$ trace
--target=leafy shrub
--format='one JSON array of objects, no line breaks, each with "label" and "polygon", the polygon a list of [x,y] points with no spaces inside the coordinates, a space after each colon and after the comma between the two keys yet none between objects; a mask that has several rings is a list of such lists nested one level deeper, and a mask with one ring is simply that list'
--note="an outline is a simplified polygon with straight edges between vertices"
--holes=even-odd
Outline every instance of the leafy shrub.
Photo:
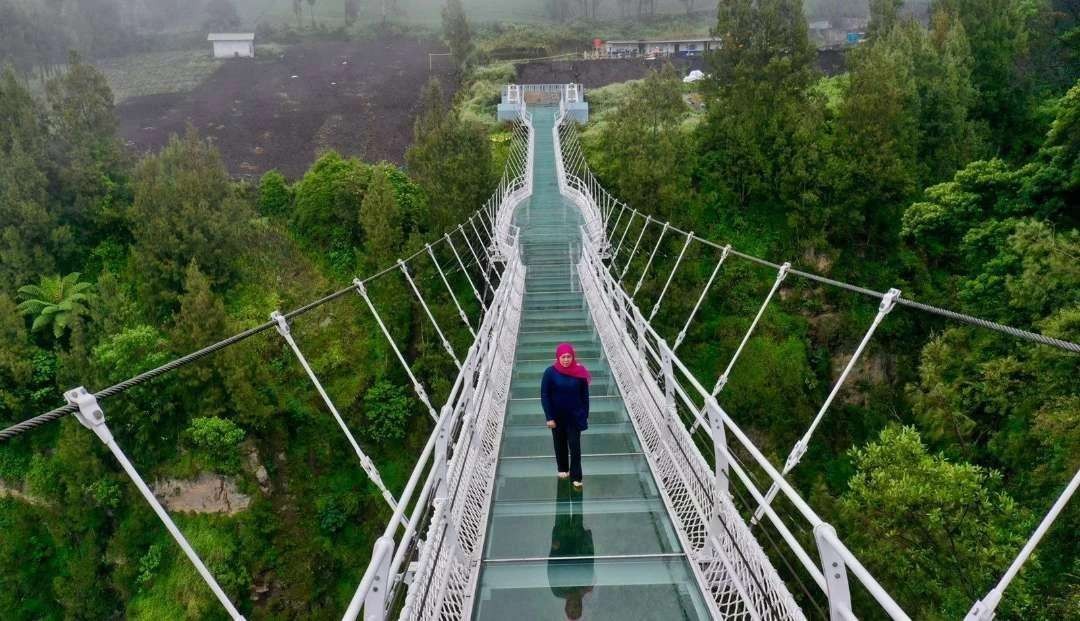
[{"label": "leafy shrub", "polygon": [[259,189],[258,209],[261,214],[267,216],[278,216],[286,213],[292,201],[292,193],[284,176],[278,170],[270,170],[261,177]]},{"label": "leafy shrub", "polygon": [[245,431],[230,420],[217,417],[199,417],[193,419],[185,434],[194,446],[207,457],[212,458],[216,466],[223,472],[235,472],[239,465],[237,447],[245,436]]},{"label": "leafy shrub", "polygon": [[383,442],[399,440],[404,437],[406,424],[411,412],[410,402],[403,388],[385,381],[379,381],[366,391],[364,398],[365,411],[368,423],[364,430],[365,435],[376,442]]}]

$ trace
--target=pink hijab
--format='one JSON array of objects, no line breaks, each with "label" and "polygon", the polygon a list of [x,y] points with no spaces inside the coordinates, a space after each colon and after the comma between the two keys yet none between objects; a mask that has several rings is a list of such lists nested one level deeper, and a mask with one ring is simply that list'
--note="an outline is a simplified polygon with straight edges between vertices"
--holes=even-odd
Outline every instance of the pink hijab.
[{"label": "pink hijab", "polygon": [[[568,343],[560,343],[556,349],[556,356],[554,369],[561,374],[584,379],[587,383],[591,383],[591,375],[585,366],[576,361],[576,354],[572,345]],[[565,354],[569,354],[573,357],[569,367],[563,367],[558,358]]]}]

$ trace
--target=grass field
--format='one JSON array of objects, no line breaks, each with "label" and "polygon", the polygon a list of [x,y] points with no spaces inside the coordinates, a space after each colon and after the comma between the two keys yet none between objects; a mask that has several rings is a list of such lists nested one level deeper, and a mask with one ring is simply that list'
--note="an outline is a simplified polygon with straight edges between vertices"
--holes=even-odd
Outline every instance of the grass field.
[{"label": "grass field", "polygon": [[113,91],[116,103],[132,97],[190,91],[221,66],[222,61],[211,58],[208,43],[206,48],[176,51],[151,52],[98,61],[96,65],[105,75]]}]

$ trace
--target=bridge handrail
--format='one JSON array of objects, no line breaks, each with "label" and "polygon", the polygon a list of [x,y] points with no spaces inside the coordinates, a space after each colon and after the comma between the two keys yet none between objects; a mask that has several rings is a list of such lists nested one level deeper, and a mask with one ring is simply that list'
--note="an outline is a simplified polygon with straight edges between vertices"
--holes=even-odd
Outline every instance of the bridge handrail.
[{"label": "bridge handrail", "polygon": [[[716,440],[707,420],[699,412],[714,409],[722,416],[723,423],[801,514],[815,531],[822,525],[828,525],[809,505],[752,442],[676,354],[669,354],[671,362],[702,401],[699,406],[686,391],[681,382],[676,379],[677,392],[711,441]],[[583,230],[588,250],[581,255],[597,276],[607,281],[607,291],[621,298],[621,302],[633,311],[634,317],[644,328],[646,335],[652,338],[655,344],[645,341],[644,348],[656,364],[662,363],[662,354],[656,348],[669,349],[665,340],[645,319],[639,308],[622,286],[617,283],[605,267],[601,265],[599,255]],[[844,559],[848,567],[893,619],[910,619],[902,609],[832,531],[826,537]],[[791,536],[784,539],[793,546],[793,550],[824,593],[828,596],[827,580],[795,538]],[[725,451],[722,457],[734,469],[756,500],[763,501],[764,497],[727,450],[726,445],[720,444]],[[773,510],[768,506],[766,513],[776,528],[790,532]],[[848,609],[843,613],[853,619],[856,615]]]},{"label": "bridge handrail", "polygon": [[[461,524],[461,494],[468,491],[464,485],[469,456],[479,447],[477,411],[492,398],[490,381],[494,377],[493,366],[499,363],[498,346],[511,312],[520,311],[520,298],[523,293],[524,267],[520,250],[520,230],[511,223],[513,209],[532,192],[533,148],[533,130],[530,116],[523,103],[518,108],[520,121],[514,129],[513,142],[499,187],[483,208],[492,224],[492,251],[506,264],[495,296],[438,417],[436,425],[415,465],[397,508],[374,547],[371,559],[342,619],[352,621],[363,611],[366,618],[384,618],[403,582],[402,566],[416,551],[417,533],[426,519],[429,536],[419,555],[416,574],[407,594],[402,616],[424,617],[427,609],[440,607],[446,594],[447,577],[436,575],[436,564],[449,561],[441,556],[443,537],[436,541],[433,530],[445,534],[449,525],[454,528],[450,538],[455,538]],[[426,477],[406,522],[406,512],[425,471]],[[449,541],[452,550],[461,551],[461,541]],[[406,525],[400,541],[395,539],[402,522]],[[436,592],[428,598],[433,587]]]}]

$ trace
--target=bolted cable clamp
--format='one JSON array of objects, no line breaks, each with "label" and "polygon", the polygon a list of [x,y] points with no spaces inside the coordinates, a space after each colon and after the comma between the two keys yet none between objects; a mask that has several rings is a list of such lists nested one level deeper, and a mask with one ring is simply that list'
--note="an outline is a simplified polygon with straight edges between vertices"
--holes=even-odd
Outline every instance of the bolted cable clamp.
[{"label": "bolted cable clamp", "polygon": [[[785,279],[791,268],[791,262],[786,262],[780,266],[776,279],[776,283],[780,283]],[[730,246],[726,247],[730,249]]]},{"label": "bolted cable clamp", "polygon": [[64,393],[65,398],[69,404],[77,406],[79,410],[73,414],[81,424],[95,433],[103,443],[109,444],[113,441],[113,437],[106,423],[104,415],[95,395],[86,390],[82,385]]},{"label": "bolted cable clamp", "polygon": [[884,295],[879,306],[879,313],[886,314],[890,312],[895,306],[897,300],[900,296],[901,293],[899,289],[891,288]]},{"label": "bolted cable clamp", "polygon": [[280,335],[287,338],[290,335],[291,329],[285,317],[279,311],[275,311],[270,314],[270,319],[276,323],[276,328]]}]

